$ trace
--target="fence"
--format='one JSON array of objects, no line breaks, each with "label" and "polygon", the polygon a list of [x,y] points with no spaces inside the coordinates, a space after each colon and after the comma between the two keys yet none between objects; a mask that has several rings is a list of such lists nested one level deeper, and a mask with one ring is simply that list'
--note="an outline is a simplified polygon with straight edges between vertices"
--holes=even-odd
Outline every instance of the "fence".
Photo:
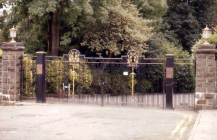
[{"label": "fence", "polygon": [[[45,56],[44,59],[45,74],[46,80],[45,84],[46,102],[56,102],[79,103],[91,104],[110,105],[137,106],[146,107],[156,107],[165,108],[166,100],[166,79],[165,75],[166,63],[166,59],[162,58],[146,58],[143,56],[129,56],[129,54],[120,58],[86,57],[80,54],[77,50],[73,50],[72,55],[68,54],[61,56]],[[194,106],[194,64],[193,60],[185,59],[175,59],[174,74],[174,84],[172,84],[174,91],[172,102],[174,108],[188,108],[192,109]],[[36,85],[37,81],[37,72],[39,67],[37,65],[36,56],[24,56],[21,60],[21,100],[31,100],[35,101],[37,89]],[[182,85],[188,81],[188,85],[186,86]]]}]

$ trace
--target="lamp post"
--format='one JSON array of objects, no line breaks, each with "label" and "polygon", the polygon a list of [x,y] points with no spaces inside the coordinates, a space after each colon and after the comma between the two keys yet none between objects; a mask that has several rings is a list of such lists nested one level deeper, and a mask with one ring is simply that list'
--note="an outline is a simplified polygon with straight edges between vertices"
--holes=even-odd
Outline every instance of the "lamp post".
[{"label": "lamp post", "polygon": [[[132,67],[132,73],[130,74],[132,77],[132,89],[131,94],[133,98],[134,96],[134,78],[135,74],[134,71],[134,67]],[[128,76],[128,71],[124,71],[123,74],[124,76]]]},{"label": "lamp post", "polygon": [[16,38],[16,33],[17,31],[14,27],[13,25],[13,28],[9,29],[10,31],[10,36],[12,39],[10,42],[17,42],[13,39],[15,38]]},{"label": "lamp post", "polygon": [[74,71],[74,65],[73,67],[73,71],[71,71],[71,73],[73,80],[73,89],[72,98],[74,98],[75,92],[75,77],[77,73]]},{"label": "lamp post", "polygon": [[209,44],[208,39],[210,38],[211,30],[212,29],[209,29],[206,25],[206,28],[202,30],[203,34],[203,39],[205,39],[205,43],[203,44]]},{"label": "lamp post", "polygon": [[128,60],[127,58],[128,67],[132,67],[132,73],[129,75],[132,75],[132,94],[131,92],[132,95],[132,99],[134,96],[134,77],[136,74],[134,72],[134,68],[139,66],[137,65],[139,61],[139,54],[136,50],[132,50],[127,53]]}]

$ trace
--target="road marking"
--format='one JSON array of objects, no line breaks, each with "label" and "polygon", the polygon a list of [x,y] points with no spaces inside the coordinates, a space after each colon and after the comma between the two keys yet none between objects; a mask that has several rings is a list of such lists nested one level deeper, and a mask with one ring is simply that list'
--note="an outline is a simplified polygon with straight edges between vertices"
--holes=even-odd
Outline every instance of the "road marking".
[{"label": "road marking", "polygon": [[183,134],[192,120],[193,119],[193,115],[189,115],[188,118],[187,122],[180,131],[179,133],[180,139],[182,138]]},{"label": "road marking", "polygon": [[178,124],[173,131],[171,136],[170,137],[171,139],[180,128],[184,122],[184,120],[187,116],[186,114],[184,117]]},{"label": "road marking", "polygon": [[183,119],[177,124],[170,137],[168,138],[172,138],[176,135],[180,136],[179,137],[178,139],[181,139],[188,126],[192,120],[193,119],[193,115],[184,115]]}]

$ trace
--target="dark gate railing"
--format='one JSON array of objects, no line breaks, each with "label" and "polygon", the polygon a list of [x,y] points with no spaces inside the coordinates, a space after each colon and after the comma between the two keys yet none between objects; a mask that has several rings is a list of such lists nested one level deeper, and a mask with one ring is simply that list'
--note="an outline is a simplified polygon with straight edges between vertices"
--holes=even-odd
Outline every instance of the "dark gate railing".
[{"label": "dark gate railing", "polygon": [[[86,57],[80,54],[76,49],[67,54],[60,56],[46,56],[43,58],[44,64],[45,83],[39,82],[36,78],[40,73],[39,69],[43,67],[38,66],[36,62],[37,56],[25,56],[20,59],[21,63],[21,100],[29,100],[31,99],[36,100],[37,91],[45,86],[41,93],[47,96],[37,96],[39,102],[45,102],[43,97],[46,97],[46,102],[65,102],[93,104],[108,105],[123,105],[157,107],[165,108],[166,100],[165,90],[167,85],[165,81],[166,73],[166,58],[145,58],[144,56],[128,55],[117,58],[91,57]],[[182,87],[184,81],[190,79],[193,81],[191,77],[186,79],[183,73],[192,72],[193,68],[189,59],[174,59],[174,74],[172,88],[173,86],[173,107],[177,109],[178,105],[174,103],[180,98],[183,98],[181,94],[180,89],[185,90],[187,93],[192,92],[193,94],[194,85],[187,87],[186,86]],[[36,82],[41,83],[41,87],[36,86]],[[181,104],[182,100],[178,103]]]}]

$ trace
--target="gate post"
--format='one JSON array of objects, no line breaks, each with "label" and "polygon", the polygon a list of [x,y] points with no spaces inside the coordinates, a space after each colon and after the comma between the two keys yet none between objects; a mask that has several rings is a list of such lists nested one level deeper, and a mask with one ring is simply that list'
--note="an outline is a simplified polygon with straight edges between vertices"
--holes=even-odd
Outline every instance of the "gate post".
[{"label": "gate post", "polygon": [[196,92],[195,99],[196,109],[206,109],[214,108],[215,104],[215,94],[217,90],[216,89],[216,68],[215,53],[217,53],[216,45],[214,44],[199,44],[197,45],[196,54]]},{"label": "gate post", "polygon": [[46,52],[41,51],[37,51],[39,52],[36,52],[37,58],[37,69],[36,84],[36,91],[37,103],[45,103],[46,101],[46,83],[45,79],[46,77],[45,70],[46,72],[45,65],[45,58]]},{"label": "gate post", "polygon": [[173,109],[173,72],[174,58],[174,54],[166,54],[166,108],[169,109]]},{"label": "gate post", "polygon": [[20,57],[23,56],[23,51],[25,48],[22,42],[3,42],[1,48],[3,52],[2,53],[2,67],[1,65],[2,73],[2,82],[1,80],[2,88],[2,97],[0,100],[2,99],[5,101],[16,101],[20,99]]}]

